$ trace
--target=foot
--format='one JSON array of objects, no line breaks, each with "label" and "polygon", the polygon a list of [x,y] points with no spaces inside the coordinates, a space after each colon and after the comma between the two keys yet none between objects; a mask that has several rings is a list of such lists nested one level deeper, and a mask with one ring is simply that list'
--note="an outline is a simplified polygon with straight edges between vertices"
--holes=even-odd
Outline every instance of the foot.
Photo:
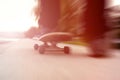
[{"label": "foot", "polygon": [[90,55],[88,56],[97,57],[105,57],[107,53],[107,45],[105,39],[99,39],[95,40],[90,43],[90,47],[92,51]]}]

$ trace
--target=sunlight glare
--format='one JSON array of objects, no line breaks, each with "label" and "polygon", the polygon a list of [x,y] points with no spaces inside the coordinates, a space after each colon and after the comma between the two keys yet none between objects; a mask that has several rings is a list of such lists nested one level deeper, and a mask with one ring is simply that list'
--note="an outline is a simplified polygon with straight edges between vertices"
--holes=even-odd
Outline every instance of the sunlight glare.
[{"label": "sunlight glare", "polygon": [[112,7],[113,6],[120,5],[120,0],[107,0],[108,4],[107,3],[107,7]]},{"label": "sunlight glare", "polygon": [[120,5],[120,0],[113,0],[113,5]]},{"label": "sunlight glare", "polygon": [[0,0],[0,32],[15,32],[20,31],[18,32],[23,31],[25,31],[31,27],[32,26],[37,26],[37,22],[36,24],[33,14],[32,16],[32,10],[34,5],[35,7],[35,1],[33,0]]}]

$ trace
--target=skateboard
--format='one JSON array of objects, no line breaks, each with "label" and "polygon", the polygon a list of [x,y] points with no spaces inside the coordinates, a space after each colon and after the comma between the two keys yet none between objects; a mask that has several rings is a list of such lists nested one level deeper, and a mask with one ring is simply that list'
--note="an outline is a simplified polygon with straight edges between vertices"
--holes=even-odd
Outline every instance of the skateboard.
[{"label": "skateboard", "polygon": [[70,47],[68,46],[64,46],[64,48],[61,48],[57,46],[57,43],[64,42],[64,41],[68,41],[72,40],[73,34],[65,32],[50,32],[52,33],[48,33],[41,36],[38,40],[43,42],[43,44],[41,45],[38,44],[34,44],[34,49],[39,51],[40,54],[44,54],[46,50],[47,51],[63,51],[65,54],[69,54],[70,52]]}]

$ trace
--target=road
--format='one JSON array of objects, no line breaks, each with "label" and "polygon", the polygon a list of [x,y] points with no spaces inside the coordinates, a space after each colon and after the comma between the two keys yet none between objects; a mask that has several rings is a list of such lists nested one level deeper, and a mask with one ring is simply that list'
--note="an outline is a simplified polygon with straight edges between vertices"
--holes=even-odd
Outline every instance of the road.
[{"label": "road", "polygon": [[[120,80],[120,57],[119,51],[115,50],[117,51],[108,52],[113,55],[112,56],[107,58],[95,58],[89,57],[85,54],[88,54],[89,51],[86,50],[89,50],[85,47],[76,46],[72,45],[68,45],[71,47],[71,53],[70,55],[66,55],[62,52],[47,52],[44,54],[39,54],[37,50],[36,52],[33,48],[33,45],[36,43],[41,43],[34,40],[24,39],[20,40],[18,40],[18,41],[0,45],[0,80]],[[59,44],[61,47],[66,44]]]}]

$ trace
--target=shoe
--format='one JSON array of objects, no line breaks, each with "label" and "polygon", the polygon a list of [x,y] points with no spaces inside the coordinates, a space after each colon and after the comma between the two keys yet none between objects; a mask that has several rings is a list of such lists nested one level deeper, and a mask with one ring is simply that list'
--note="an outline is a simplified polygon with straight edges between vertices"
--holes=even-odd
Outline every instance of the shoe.
[{"label": "shoe", "polygon": [[89,46],[91,50],[91,54],[88,56],[95,57],[105,57],[107,54],[107,46],[108,46],[105,40],[106,39],[99,39],[95,40],[89,43]]}]

